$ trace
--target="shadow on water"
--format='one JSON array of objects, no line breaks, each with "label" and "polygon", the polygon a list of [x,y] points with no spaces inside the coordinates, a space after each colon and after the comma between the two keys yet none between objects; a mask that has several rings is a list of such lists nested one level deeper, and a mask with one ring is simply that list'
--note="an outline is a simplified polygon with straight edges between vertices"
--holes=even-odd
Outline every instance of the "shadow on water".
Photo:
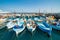
[{"label": "shadow on water", "polygon": [[51,40],[53,38],[49,37],[48,36],[48,35],[40,30],[40,29],[37,28],[33,33],[29,32],[26,28],[21,34],[19,34],[18,38],[15,39],[17,40]]},{"label": "shadow on water", "polygon": [[31,36],[30,32],[25,29],[20,35],[19,34],[18,40],[31,40]]},{"label": "shadow on water", "polygon": [[45,33],[38,28],[36,28],[35,33],[36,34],[34,34],[32,39],[35,40],[51,40],[51,37],[48,37],[47,33]]}]

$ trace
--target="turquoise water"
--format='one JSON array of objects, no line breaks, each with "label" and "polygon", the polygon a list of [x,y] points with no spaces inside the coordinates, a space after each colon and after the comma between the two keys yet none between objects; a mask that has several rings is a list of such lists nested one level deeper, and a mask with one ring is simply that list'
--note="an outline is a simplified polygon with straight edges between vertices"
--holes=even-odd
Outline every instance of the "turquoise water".
[{"label": "turquoise water", "polygon": [[16,35],[14,31],[10,29],[11,30],[9,30],[5,28],[3,29],[1,29],[0,32],[0,40],[60,40],[60,32],[55,30],[52,31],[52,33],[51,37],[48,37],[47,33],[45,33],[37,28],[33,33],[31,33],[26,29],[21,33],[17,36],[19,37],[16,37]]}]

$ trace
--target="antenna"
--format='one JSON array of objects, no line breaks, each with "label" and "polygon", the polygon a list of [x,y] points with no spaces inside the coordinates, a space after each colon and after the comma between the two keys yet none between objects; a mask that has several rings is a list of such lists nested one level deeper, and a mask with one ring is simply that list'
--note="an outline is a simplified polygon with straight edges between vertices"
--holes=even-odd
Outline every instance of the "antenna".
[{"label": "antenna", "polygon": [[39,12],[40,14],[40,10],[39,8]]}]

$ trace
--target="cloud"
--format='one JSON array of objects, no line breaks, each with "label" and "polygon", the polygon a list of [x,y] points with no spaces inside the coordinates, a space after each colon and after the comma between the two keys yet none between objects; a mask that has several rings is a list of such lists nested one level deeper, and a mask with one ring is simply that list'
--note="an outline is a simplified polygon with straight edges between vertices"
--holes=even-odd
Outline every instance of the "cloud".
[{"label": "cloud", "polygon": [[10,13],[6,11],[4,11],[0,9],[0,13]]}]

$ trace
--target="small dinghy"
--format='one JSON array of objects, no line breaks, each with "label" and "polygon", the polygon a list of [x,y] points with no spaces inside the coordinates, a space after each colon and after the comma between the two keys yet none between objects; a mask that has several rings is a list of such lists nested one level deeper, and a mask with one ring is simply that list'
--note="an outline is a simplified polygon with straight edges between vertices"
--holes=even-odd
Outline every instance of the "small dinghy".
[{"label": "small dinghy", "polygon": [[33,32],[36,28],[36,26],[34,22],[33,21],[32,22],[30,18],[27,23],[27,29],[31,32]]},{"label": "small dinghy", "polygon": [[52,28],[45,22],[42,23],[38,22],[37,21],[38,28],[45,32],[47,32],[50,37],[51,35]]},{"label": "small dinghy", "polygon": [[36,17],[35,16],[34,21],[38,21],[40,19]]},{"label": "small dinghy", "polygon": [[19,33],[20,33],[25,29],[24,22],[25,21],[21,20],[17,22],[19,23],[13,27],[13,31],[17,32],[16,33],[16,35],[17,37]]},{"label": "small dinghy", "polygon": [[42,18],[39,18],[35,17],[34,20],[36,22],[42,22],[43,21]]}]

